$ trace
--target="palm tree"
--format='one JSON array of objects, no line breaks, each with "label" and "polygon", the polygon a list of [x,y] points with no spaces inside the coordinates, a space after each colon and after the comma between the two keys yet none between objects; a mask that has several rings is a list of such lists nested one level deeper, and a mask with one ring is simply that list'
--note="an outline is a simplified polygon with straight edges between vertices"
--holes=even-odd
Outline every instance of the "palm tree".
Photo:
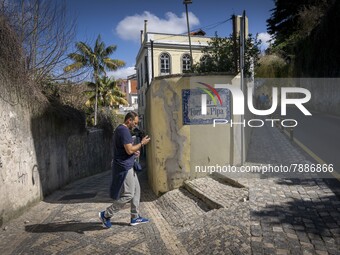
[{"label": "palm tree", "polygon": [[76,44],[77,52],[71,53],[67,56],[75,62],[65,67],[64,70],[66,72],[76,71],[80,69],[87,68],[92,68],[93,72],[93,79],[96,86],[95,99],[95,125],[97,124],[98,92],[98,87],[100,75],[106,75],[106,70],[112,71],[116,70],[120,67],[124,66],[125,62],[121,60],[112,59],[108,57],[117,49],[116,45],[111,45],[106,47],[105,43],[101,40],[101,36],[99,34],[93,49],[84,42],[77,42]]},{"label": "palm tree", "polygon": [[[93,87],[98,87],[98,102],[97,100],[98,105],[102,107],[117,108],[122,104],[123,105],[127,105],[128,103],[126,99],[125,100],[126,94],[119,90],[117,86],[116,82],[113,78],[109,78],[106,76],[104,77],[99,79],[97,84],[91,83],[88,84],[88,86]],[[91,92],[88,92],[89,98],[85,104],[87,107],[91,107],[95,102],[95,93]]]}]

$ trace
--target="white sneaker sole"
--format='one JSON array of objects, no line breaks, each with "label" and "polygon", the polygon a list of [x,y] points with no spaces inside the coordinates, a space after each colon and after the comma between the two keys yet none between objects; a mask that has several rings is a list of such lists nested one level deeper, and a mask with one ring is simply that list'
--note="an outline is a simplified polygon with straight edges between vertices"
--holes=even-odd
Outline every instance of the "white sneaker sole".
[{"label": "white sneaker sole", "polygon": [[145,222],[131,223],[130,222],[130,226],[135,226],[141,224],[148,223],[151,221],[147,221]]}]

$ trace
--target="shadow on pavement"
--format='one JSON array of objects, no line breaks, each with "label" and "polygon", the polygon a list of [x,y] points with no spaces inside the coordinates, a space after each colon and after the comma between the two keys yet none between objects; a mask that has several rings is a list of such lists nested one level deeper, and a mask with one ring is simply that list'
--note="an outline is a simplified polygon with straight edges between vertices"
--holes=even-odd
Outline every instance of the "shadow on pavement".
[{"label": "shadow on pavement", "polygon": [[[65,187],[55,192],[51,195],[45,198],[44,201],[48,203],[57,204],[67,204],[90,203],[111,203],[114,201],[109,197],[109,192],[111,180],[111,172],[107,171],[98,175],[85,178],[76,182],[72,183]],[[157,199],[157,196],[153,192],[149,186],[147,178],[147,174],[146,171],[138,175],[139,180],[141,189],[141,202],[151,202]]]},{"label": "shadow on pavement", "polygon": [[[85,222],[67,221],[63,221],[65,222],[61,222],[42,224],[36,224],[25,226],[25,230],[26,232],[37,233],[43,233],[64,232],[76,232],[74,233],[84,234],[85,231],[94,231],[105,230],[101,223],[97,222]],[[123,222],[112,222],[112,225],[128,226],[130,224]]]},{"label": "shadow on pavement", "polygon": [[277,225],[275,224],[282,225],[295,230],[298,235],[321,235],[324,237],[332,237],[340,235],[340,230],[337,226],[337,224],[340,220],[340,214],[337,213],[339,208],[338,199],[334,195],[322,197],[321,199],[298,199],[294,198],[291,202],[284,203],[280,205],[267,205],[263,210],[251,212],[252,217],[259,218],[264,224]]},{"label": "shadow on pavement", "polygon": [[310,179],[290,178],[283,178],[276,181],[274,182],[280,185],[284,185],[291,186],[295,185],[315,187],[316,184],[321,181],[322,182],[333,192],[338,199],[340,199],[340,181],[334,178],[330,178]]}]

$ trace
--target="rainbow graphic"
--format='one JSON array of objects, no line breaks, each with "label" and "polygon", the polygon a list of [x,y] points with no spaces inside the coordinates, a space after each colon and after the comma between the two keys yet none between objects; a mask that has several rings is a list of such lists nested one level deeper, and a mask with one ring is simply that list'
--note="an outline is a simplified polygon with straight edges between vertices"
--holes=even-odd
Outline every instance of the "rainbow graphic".
[{"label": "rainbow graphic", "polygon": [[[216,89],[212,86],[208,84],[201,82],[197,82],[197,83],[202,85],[208,88],[208,89],[204,88],[199,87],[197,88],[209,95],[212,100],[216,106],[217,104],[217,102],[214,96],[215,94],[217,98],[218,99],[221,106],[222,106],[222,101],[220,96]],[[210,89],[210,91],[208,90],[209,89]]]}]

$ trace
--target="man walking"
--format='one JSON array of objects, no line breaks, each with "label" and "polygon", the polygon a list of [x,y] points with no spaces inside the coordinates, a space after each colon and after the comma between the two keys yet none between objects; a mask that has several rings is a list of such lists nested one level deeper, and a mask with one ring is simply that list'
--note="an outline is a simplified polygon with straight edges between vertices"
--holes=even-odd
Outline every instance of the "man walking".
[{"label": "man walking", "polygon": [[149,222],[149,220],[140,216],[139,214],[140,192],[140,187],[137,175],[133,168],[135,157],[138,157],[140,153],[140,149],[150,141],[150,138],[146,135],[139,144],[133,145],[133,140],[130,132],[134,127],[138,125],[138,115],[134,112],[128,112],[124,119],[124,124],[119,125],[114,132],[113,143],[113,153],[112,176],[112,180],[110,192],[110,195],[114,200],[113,204],[106,209],[105,211],[99,212],[99,217],[104,227],[109,228],[112,226],[110,218],[123,207],[126,203],[131,202],[131,218],[130,225],[135,225]]}]

